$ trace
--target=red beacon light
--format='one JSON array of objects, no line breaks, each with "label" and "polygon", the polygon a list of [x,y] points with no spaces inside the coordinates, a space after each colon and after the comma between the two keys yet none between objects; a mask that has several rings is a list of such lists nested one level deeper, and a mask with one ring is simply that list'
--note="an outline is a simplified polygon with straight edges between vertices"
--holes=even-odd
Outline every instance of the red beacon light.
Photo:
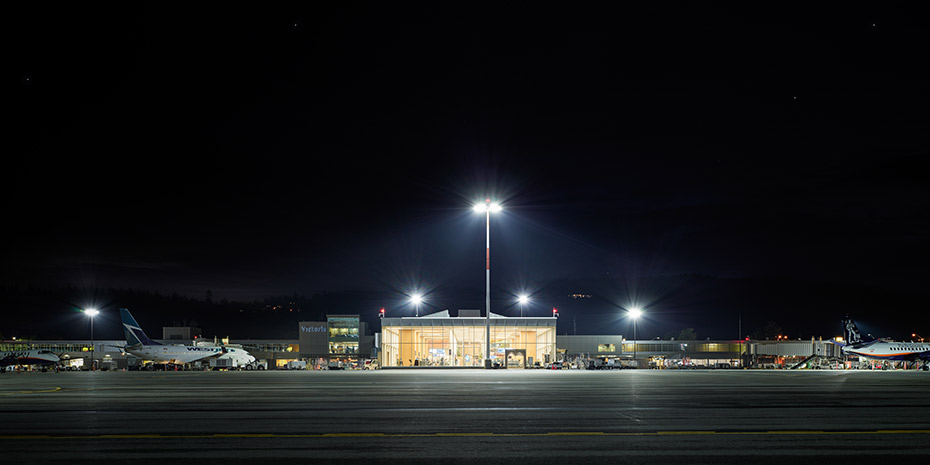
[{"label": "red beacon light", "polygon": [[553,310],[553,317],[557,318],[558,316],[558,312],[557,308],[554,307]]},{"label": "red beacon light", "polygon": [[381,308],[379,312],[379,318],[383,319],[385,315],[385,308]]}]

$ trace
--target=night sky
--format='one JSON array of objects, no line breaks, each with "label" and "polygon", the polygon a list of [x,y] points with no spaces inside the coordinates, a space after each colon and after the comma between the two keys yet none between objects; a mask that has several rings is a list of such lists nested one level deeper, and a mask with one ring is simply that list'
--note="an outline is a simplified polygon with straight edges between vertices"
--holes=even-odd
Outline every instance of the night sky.
[{"label": "night sky", "polygon": [[[558,3],[399,5],[232,6],[226,5],[17,5],[5,15],[6,46],[3,286],[132,288],[200,297],[209,289],[217,298],[248,300],[283,294],[359,290],[398,296],[387,304],[402,315],[404,293],[423,290],[434,308],[484,308],[484,220],[469,207],[488,196],[503,203],[504,212],[491,218],[492,290],[497,310],[512,312],[512,293],[536,292],[536,315],[565,304],[560,330],[597,333],[627,306],[643,305],[651,315],[642,326],[647,335],[696,324],[710,315],[727,323],[702,323],[701,336],[736,337],[735,322],[740,314],[750,327],[772,319],[798,333],[830,335],[845,312],[891,336],[930,327],[927,310],[928,144],[927,22],[912,11],[842,5],[815,11],[809,4],[732,7],[662,3],[651,8]],[[563,299],[571,292],[593,294],[584,304]],[[365,313],[363,308],[339,308],[333,313]]]}]

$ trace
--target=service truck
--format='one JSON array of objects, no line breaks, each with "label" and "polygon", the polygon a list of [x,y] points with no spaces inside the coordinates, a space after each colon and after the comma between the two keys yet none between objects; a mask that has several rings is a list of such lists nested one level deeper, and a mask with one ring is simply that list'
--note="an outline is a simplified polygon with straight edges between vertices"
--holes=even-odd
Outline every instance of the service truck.
[{"label": "service truck", "polygon": [[305,370],[307,367],[307,362],[300,360],[292,360],[287,362],[287,370]]},{"label": "service truck", "polygon": [[214,370],[228,369],[247,370],[264,370],[268,367],[267,361],[260,361],[254,360],[248,363],[243,363],[238,359],[221,357],[219,358],[214,358],[209,360],[209,366]]}]

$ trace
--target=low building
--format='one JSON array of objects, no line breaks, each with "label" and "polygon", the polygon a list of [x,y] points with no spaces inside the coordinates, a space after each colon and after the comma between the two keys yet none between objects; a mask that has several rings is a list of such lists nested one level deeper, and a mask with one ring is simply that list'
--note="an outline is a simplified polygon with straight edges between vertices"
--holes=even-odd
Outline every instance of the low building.
[{"label": "low building", "polygon": [[790,368],[816,357],[824,359],[840,359],[845,357],[841,347],[829,340],[811,338],[810,340],[787,340],[751,341],[750,366],[754,368]]},{"label": "low building", "polygon": [[361,360],[371,359],[374,346],[374,337],[370,334],[367,323],[360,320],[360,315],[327,315],[327,320],[322,322],[305,321],[299,323],[299,352],[300,358],[309,360],[312,365],[356,363]]},{"label": "low building", "polygon": [[460,310],[458,317],[451,317],[447,309],[433,314],[416,317],[383,318],[381,323],[380,360],[381,367],[485,367],[485,351],[490,349],[490,363],[509,368],[521,368],[554,361],[556,352],[556,318],[522,317],[505,317],[491,313],[491,318],[482,318],[476,310]]},{"label": "low building", "polygon": [[716,340],[683,341],[669,340],[646,340],[632,341],[616,335],[597,336],[583,335],[576,336],[564,335],[557,338],[560,361],[585,362],[613,358],[635,361],[633,365],[643,368],[677,368],[682,367],[705,368],[727,367],[772,368],[791,368],[814,357],[825,359],[839,358],[843,356],[840,347],[828,340],[760,341]]},{"label": "low building", "polygon": [[642,368],[713,367],[737,367],[746,365],[742,360],[749,351],[749,344],[745,342],[726,340],[683,341],[667,340],[627,340],[618,335],[591,336],[587,335],[560,335],[556,341],[563,361],[576,362],[589,362],[601,359],[617,358],[632,361],[631,365]]}]

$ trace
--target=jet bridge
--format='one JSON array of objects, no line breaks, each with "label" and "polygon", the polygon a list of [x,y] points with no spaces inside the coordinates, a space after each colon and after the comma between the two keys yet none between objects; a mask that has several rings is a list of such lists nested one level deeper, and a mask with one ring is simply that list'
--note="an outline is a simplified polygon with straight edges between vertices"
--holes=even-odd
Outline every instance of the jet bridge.
[{"label": "jet bridge", "polygon": [[838,369],[843,366],[844,361],[838,357],[818,355],[815,354],[807,357],[788,368],[793,370],[797,369]]}]

